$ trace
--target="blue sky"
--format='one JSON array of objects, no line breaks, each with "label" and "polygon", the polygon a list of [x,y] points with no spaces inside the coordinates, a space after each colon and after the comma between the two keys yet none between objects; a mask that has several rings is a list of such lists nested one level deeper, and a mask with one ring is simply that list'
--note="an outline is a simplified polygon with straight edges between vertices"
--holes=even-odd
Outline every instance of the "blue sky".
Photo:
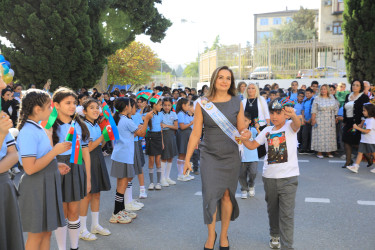
[{"label": "blue sky", "polygon": [[[240,43],[245,45],[247,41],[254,42],[254,18],[253,14],[286,10],[286,6],[290,10],[299,9],[301,5],[306,8],[318,9],[320,5],[320,0],[263,0],[259,1],[249,0],[163,0],[162,5],[157,5],[159,12],[172,21],[173,25],[168,29],[166,37],[161,43],[154,43],[149,40],[148,36],[142,35],[138,36],[136,40],[144,43],[148,45],[157,53],[159,57],[167,62],[170,66],[175,67],[179,64],[186,64],[195,60],[198,54],[198,51],[202,52],[205,46],[211,46],[216,36],[220,34],[221,43],[227,45]],[[187,22],[180,22],[183,18]]]}]

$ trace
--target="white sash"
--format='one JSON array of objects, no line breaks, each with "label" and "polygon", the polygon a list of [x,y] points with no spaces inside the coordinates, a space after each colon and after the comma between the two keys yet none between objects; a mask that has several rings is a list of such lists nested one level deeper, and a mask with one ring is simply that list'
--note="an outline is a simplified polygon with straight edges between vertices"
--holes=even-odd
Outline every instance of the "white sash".
[{"label": "white sash", "polygon": [[220,128],[224,133],[238,145],[239,151],[242,157],[243,153],[243,145],[240,139],[241,136],[237,129],[225,116],[213,103],[208,101],[207,97],[202,97],[197,100],[197,101],[200,105]]}]

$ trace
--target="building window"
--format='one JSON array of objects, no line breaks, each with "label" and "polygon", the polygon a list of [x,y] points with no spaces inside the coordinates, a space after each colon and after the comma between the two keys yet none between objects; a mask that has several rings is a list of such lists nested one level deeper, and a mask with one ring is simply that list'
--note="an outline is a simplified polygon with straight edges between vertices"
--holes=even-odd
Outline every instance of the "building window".
[{"label": "building window", "polygon": [[272,32],[266,31],[264,32],[257,32],[257,43],[261,43],[262,41],[263,40],[268,38],[272,36]]},{"label": "building window", "polygon": [[268,25],[268,19],[267,18],[264,18],[260,19],[260,25]]},{"label": "building window", "polygon": [[338,0],[338,3],[343,3],[345,1],[343,0]]},{"label": "building window", "polygon": [[281,23],[281,18],[273,18],[273,24],[276,25],[280,25]]},{"label": "building window", "polygon": [[336,35],[341,35],[342,33],[342,27],[341,29],[342,22],[333,22],[333,34]]},{"label": "building window", "polygon": [[289,23],[293,21],[292,17],[287,17],[286,19],[286,23]]}]

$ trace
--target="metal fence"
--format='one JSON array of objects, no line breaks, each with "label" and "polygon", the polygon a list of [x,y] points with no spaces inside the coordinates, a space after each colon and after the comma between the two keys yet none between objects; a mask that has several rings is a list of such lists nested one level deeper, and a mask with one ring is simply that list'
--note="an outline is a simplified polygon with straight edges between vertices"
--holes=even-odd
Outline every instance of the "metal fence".
[{"label": "metal fence", "polygon": [[285,42],[272,42],[269,40],[253,46],[249,45],[244,47],[237,45],[223,46],[216,50],[205,53],[200,56],[200,62],[199,69],[200,73],[199,82],[209,81],[212,73],[215,68],[225,65],[229,66],[233,71],[236,79],[249,79],[251,73],[258,67],[268,67],[269,74],[266,76],[283,79],[288,78],[295,78],[300,70],[313,70],[319,67],[331,67],[332,70],[345,71],[344,50],[343,37],[326,41],[319,41],[315,39],[309,40]]},{"label": "metal fence", "polygon": [[150,78],[152,78],[152,84],[155,86],[159,86],[157,85],[163,86],[167,86],[173,88],[182,84],[184,87],[197,88],[197,84],[199,81],[199,77],[179,77],[168,75],[154,75]]}]

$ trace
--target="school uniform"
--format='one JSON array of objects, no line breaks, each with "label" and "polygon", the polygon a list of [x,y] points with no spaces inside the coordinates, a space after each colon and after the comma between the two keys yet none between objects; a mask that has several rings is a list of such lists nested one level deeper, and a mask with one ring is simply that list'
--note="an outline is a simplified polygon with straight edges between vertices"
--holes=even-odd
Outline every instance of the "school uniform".
[{"label": "school uniform", "polygon": [[[241,186],[241,191],[249,191],[249,187],[250,188],[254,187],[255,184],[255,180],[257,172],[258,162],[259,161],[257,149],[251,150],[245,147],[244,148],[244,152],[242,156],[242,161],[241,165],[239,178],[239,182]],[[250,130],[252,134],[252,138],[255,139],[257,135],[257,130],[253,127],[251,127]]]},{"label": "school uniform", "polygon": [[[102,153],[101,147],[102,143],[100,143],[95,149],[90,152],[91,172],[91,189],[90,193],[98,193],[102,191],[107,191],[111,189],[111,186],[108,173],[107,168],[104,157]],[[98,124],[94,122],[94,124],[87,120],[84,121],[90,133],[89,141],[92,142],[97,140],[101,135],[101,130]]]},{"label": "school uniform", "polygon": [[[15,187],[13,182],[10,180],[8,172],[0,173],[0,238],[0,249],[17,249],[24,250],[24,243],[19,207],[17,200],[17,191]],[[0,161],[6,156],[8,147],[15,146],[16,143],[12,135],[8,133],[6,136],[0,149]]]},{"label": "school uniform", "polygon": [[177,143],[178,153],[181,154],[186,154],[187,150],[187,147],[191,132],[192,132],[192,125],[188,128],[184,130],[180,129],[180,123],[187,124],[188,124],[193,120],[193,116],[190,116],[186,113],[182,111],[181,111],[177,114],[178,122],[178,129],[176,139],[177,139]]},{"label": "school uniform", "polygon": [[[141,147],[138,146],[142,144],[139,144],[139,136],[135,136],[134,139],[134,167],[135,175],[138,175],[143,173],[144,159],[143,151]],[[137,113],[131,117],[133,121],[137,127],[142,124],[143,124],[142,115],[143,114]]]},{"label": "school uniform", "polygon": [[[141,164],[142,168],[145,164],[145,157],[143,152],[143,148],[142,141],[146,138],[142,137],[139,137],[138,135],[138,143],[139,151],[141,154],[140,153]],[[145,113],[140,114],[141,110],[142,109],[138,109],[136,112],[136,114],[139,114],[141,118],[142,122],[140,123],[142,124],[144,123],[142,117],[146,115]]]},{"label": "school uniform", "polygon": [[[297,116],[301,116],[302,114],[303,106],[303,102],[299,103],[297,99],[295,102],[294,109]],[[301,144],[302,146],[303,140],[303,136],[302,136],[303,131],[302,126],[301,128],[297,135],[298,141],[300,146]]]},{"label": "school uniform", "polygon": [[310,120],[310,123],[305,123],[305,124],[302,128],[302,136],[303,140],[302,141],[302,145],[300,146],[301,150],[302,150],[306,151],[311,150],[311,137],[312,133],[311,116],[311,112],[314,99],[314,97],[309,98],[311,99],[306,99],[303,101],[304,119],[306,121]]},{"label": "school uniform", "polygon": [[120,115],[120,119],[118,124],[119,136],[119,140],[116,140],[115,143],[111,158],[112,162],[111,176],[117,178],[132,178],[135,176],[134,165],[134,133],[139,129],[133,121],[133,120],[124,115]]},{"label": "school uniform", "polygon": [[150,156],[162,155],[162,142],[161,127],[161,123],[163,120],[163,113],[161,112],[157,112],[156,114],[154,113],[153,117],[151,120],[152,127],[150,127],[148,132],[146,136],[146,154]]},{"label": "school uniform", "polygon": [[[19,191],[20,195],[19,200],[20,211],[22,222],[24,232],[38,233],[45,232],[50,232],[60,227],[65,226],[65,220],[62,202],[61,179],[56,158],[54,158],[45,168],[31,175],[24,173],[20,180],[19,187]],[[24,158],[33,157],[37,159],[41,158],[52,150],[51,142],[43,128],[38,124],[32,120],[28,120],[19,133],[17,140],[19,148],[20,163]]]},{"label": "school uniform", "polygon": [[[79,201],[84,198],[87,194],[87,181],[86,170],[84,164],[80,165],[75,164],[70,162],[71,152],[72,154],[72,149],[69,150],[61,154],[56,157],[58,162],[65,163],[70,167],[70,171],[66,174],[61,176],[61,184],[62,188],[63,202],[70,202]],[[71,126],[72,121],[68,123],[64,123],[58,119],[56,121],[59,126],[58,127],[56,132],[59,139],[59,143],[64,142],[67,134]],[[76,132],[80,139],[80,144],[82,149],[88,147],[88,142],[82,140],[82,130],[80,125],[76,121],[74,127]]]},{"label": "school uniform", "polygon": [[375,119],[372,117],[368,118],[366,118],[364,123],[362,129],[369,130],[370,130],[370,132],[366,134],[362,133],[361,136],[360,144],[359,145],[358,152],[360,152],[364,154],[371,154],[375,152]]},{"label": "school uniform", "polygon": [[[170,159],[177,155],[178,154],[175,130],[168,128],[163,128],[163,138],[164,148],[162,151],[161,159],[164,160]],[[171,111],[169,113],[165,113],[163,110],[163,124],[173,126],[175,121],[177,121],[177,116],[175,112]]]}]

